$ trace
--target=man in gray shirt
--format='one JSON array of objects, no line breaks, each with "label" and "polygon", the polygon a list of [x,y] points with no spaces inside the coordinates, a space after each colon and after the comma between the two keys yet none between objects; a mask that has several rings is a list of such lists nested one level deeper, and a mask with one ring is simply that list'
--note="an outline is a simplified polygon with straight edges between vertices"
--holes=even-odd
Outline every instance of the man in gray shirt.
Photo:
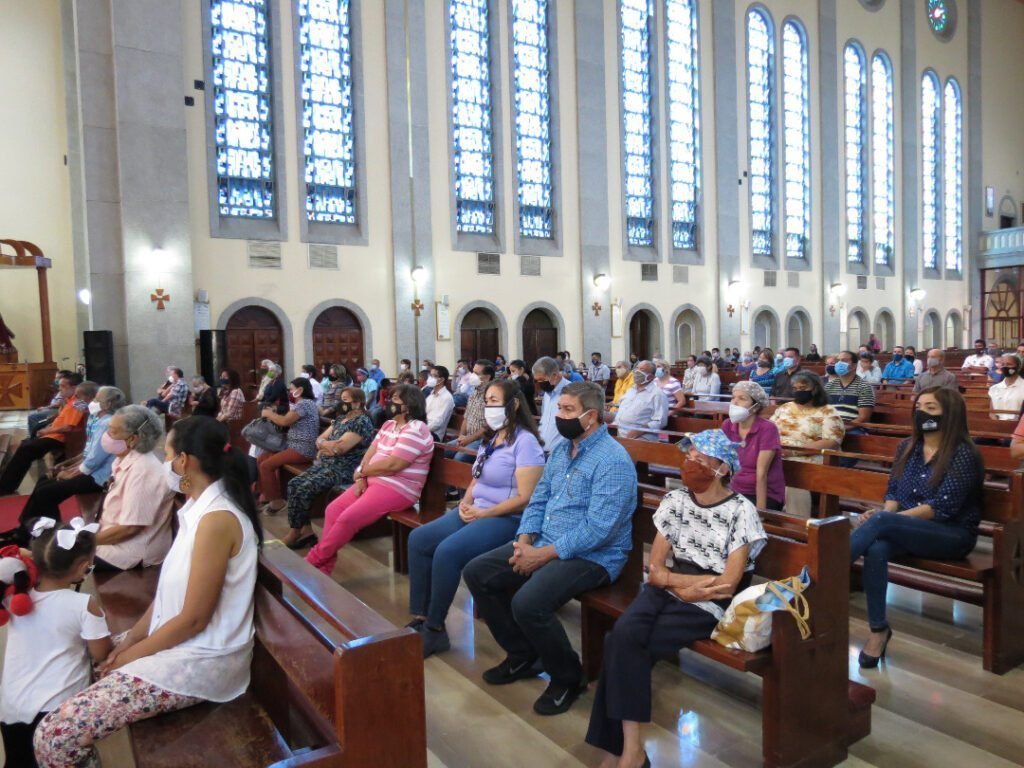
[{"label": "man in gray shirt", "polygon": [[944,353],[941,349],[935,348],[929,350],[927,354],[927,363],[926,370],[918,376],[913,390],[915,394],[929,387],[937,386],[951,389],[959,393],[959,384],[956,375],[943,368],[944,358]]}]

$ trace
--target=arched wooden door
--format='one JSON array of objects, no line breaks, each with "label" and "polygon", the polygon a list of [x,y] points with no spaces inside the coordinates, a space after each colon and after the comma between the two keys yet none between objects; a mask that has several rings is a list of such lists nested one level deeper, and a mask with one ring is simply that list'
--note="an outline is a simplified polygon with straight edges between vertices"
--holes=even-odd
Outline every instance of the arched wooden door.
[{"label": "arched wooden door", "polygon": [[283,331],[277,317],[267,309],[257,306],[246,306],[235,312],[229,319],[226,326],[226,351],[227,367],[238,371],[243,384],[258,384],[259,376],[259,364],[262,359],[269,359],[282,365],[284,361]]},{"label": "arched wooden door", "polygon": [[650,359],[652,355],[652,322],[650,314],[645,310],[638,310],[631,319],[629,326],[629,352],[636,355],[642,360]]},{"label": "arched wooden door", "polygon": [[499,327],[496,319],[489,311],[479,308],[474,308],[463,318],[460,328],[460,357],[474,361],[480,359],[493,361],[499,352],[498,345]]},{"label": "arched wooden door", "polygon": [[524,319],[522,331],[522,353],[524,362],[531,367],[536,360],[544,356],[554,357],[558,350],[558,329],[555,322],[547,311],[538,308],[531,311]]},{"label": "arched wooden door", "polygon": [[362,327],[355,315],[350,311],[342,307],[330,307],[322,312],[313,323],[313,364],[319,367],[327,362],[344,364],[351,374],[358,368],[364,366],[364,344]]}]

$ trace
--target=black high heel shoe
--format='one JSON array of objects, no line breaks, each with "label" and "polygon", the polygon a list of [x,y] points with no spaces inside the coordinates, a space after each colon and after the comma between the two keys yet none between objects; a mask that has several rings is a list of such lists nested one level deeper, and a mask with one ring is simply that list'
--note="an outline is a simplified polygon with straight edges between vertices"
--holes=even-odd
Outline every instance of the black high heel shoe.
[{"label": "black high heel shoe", "polygon": [[859,666],[863,669],[869,669],[877,667],[881,659],[885,658],[886,651],[888,643],[891,638],[893,633],[890,627],[886,627],[886,636],[882,645],[881,651],[879,656],[872,656],[867,654],[863,651],[860,652],[858,659]]}]

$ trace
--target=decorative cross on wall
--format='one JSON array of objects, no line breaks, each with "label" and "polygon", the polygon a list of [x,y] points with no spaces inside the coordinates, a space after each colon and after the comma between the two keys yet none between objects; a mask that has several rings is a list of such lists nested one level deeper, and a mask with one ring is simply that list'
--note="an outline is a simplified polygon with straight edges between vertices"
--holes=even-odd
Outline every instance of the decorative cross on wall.
[{"label": "decorative cross on wall", "polygon": [[422,310],[426,307],[418,298],[410,305],[416,317],[420,317]]},{"label": "decorative cross on wall", "polygon": [[602,308],[601,304],[595,301],[591,308],[596,316],[600,315]]},{"label": "decorative cross on wall", "polygon": [[165,303],[170,301],[171,299],[170,295],[165,293],[162,288],[158,288],[151,296],[151,302],[155,302],[157,304],[156,308],[159,312],[165,310]]}]

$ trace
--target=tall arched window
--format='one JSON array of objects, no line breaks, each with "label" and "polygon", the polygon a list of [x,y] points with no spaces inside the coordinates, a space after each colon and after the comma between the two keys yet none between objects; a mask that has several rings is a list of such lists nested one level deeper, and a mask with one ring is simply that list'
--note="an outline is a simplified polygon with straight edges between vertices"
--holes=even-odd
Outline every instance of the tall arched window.
[{"label": "tall arched window", "polygon": [[892,267],[895,250],[895,198],[894,89],[891,63],[884,53],[878,52],[872,58],[871,86],[872,217],[875,265]]},{"label": "tall arched window", "polygon": [[495,234],[495,208],[493,138],[491,92],[490,46],[488,0],[449,0],[452,129],[456,228],[459,233]]},{"label": "tall arched window", "polygon": [[809,252],[810,232],[810,134],[809,103],[810,99],[807,42],[805,32],[795,20],[789,20],[783,26],[782,34],[783,104],[783,134],[784,188],[786,251],[787,258],[807,258]]},{"label": "tall arched window", "polygon": [[309,221],[348,224],[356,224],[356,176],[354,144],[350,0],[300,0],[298,5],[304,169],[306,215]]},{"label": "tall arched window", "polygon": [[766,11],[756,8],[748,12],[747,23],[748,128],[750,165],[749,176],[751,218],[751,246],[753,255],[772,256],[776,217],[773,188],[775,181],[774,114],[775,104],[775,57],[774,34],[771,20]]},{"label": "tall arched window", "polygon": [[956,80],[951,78],[946,81],[943,98],[943,215],[945,250],[945,267],[947,271],[962,272],[963,191],[962,180],[962,104],[960,88]]},{"label": "tall arched window", "polygon": [[512,0],[513,68],[519,225],[521,237],[549,239],[553,237],[553,197],[550,92],[549,87],[548,0]]},{"label": "tall arched window", "polygon": [[270,219],[275,217],[275,194],[269,49],[267,0],[211,0],[210,7],[213,90],[214,136],[216,164],[218,209],[221,216]]},{"label": "tall arched window", "polygon": [[862,264],[864,260],[866,178],[865,141],[867,102],[867,79],[864,55],[859,46],[849,42],[844,51],[844,97],[846,202],[847,258],[850,263]]},{"label": "tall arched window", "polygon": [[670,195],[672,206],[672,233],[673,247],[679,249],[695,249],[697,245],[697,233],[701,180],[700,153],[699,77],[698,21],[696,0],[666,0],[666,42]]},{"label": "tall arched window", "polygon": [[652,150],[651,23],[653,16],[653,0],[620,0],[623,138],[627,242],[634,246],[652,246],[654,242],[654,187]]},{"label": "tall arched window", "polygon": [[939,268],[939,212],[940,166],[939,161],[941,104],[938,79],[934,73],[928,71],[922,76],[921,108],[922,198],[922,255],[924,268],[934,270]]}]

